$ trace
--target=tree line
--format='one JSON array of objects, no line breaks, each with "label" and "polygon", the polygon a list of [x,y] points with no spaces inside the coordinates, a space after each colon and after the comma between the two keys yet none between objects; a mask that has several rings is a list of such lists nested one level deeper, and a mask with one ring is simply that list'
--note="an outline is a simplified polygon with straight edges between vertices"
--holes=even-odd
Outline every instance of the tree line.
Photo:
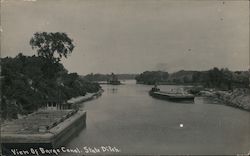
[{"label": "tree line", "polygon": [[[89,81],[95,82],[100,81],[107,81],[113,76],[110,74],[102,74],[98,73],[94,74],[95,73],[92,73],[88,74],[82,77],[85,79]],[[138,75],[134,74],[115,74],[119,80],[123,80],[136,79],[134,78]]]},{"label": "tree line", "polygon": [[197,84],[202,85],[205,87],[212,88],[216,88],[224,90],[230,90],[236,87],[245,88],[249,87],[249,75],[248,71],[231,71],[226,68],[222,68],[220,69],[216,67],[206,71],[187,71],[183,70],[173,73],[169,74],[168,72],[158,71],[146,71],[142,73],[135,78],[138,84],[139,83],[151,85],[152,85],[156,83],[161,84]]},{"label": "tree line", "polygon": [[1,98],[1,106],[2,116],[4,119],[9,118],[17,118],[17,114],[26,114],[34,111],[43,106],[48,101],[55,101],[60,102],[65,101],[71,98],[84,95],[88,92],[96,92],[101,88],[97,83],[93,83],[81,78],[77,73],[69,73],[60,62],[61,58],[67,56],[74,48],[73,41],[64,33],[49,33],[43,32],[41,33],[35,33],[30,41],[30,45],[37,50],[37,56],[26,56],[20,53],[14,58],[9,57],[1,58],[1,87],[2,91]]}]

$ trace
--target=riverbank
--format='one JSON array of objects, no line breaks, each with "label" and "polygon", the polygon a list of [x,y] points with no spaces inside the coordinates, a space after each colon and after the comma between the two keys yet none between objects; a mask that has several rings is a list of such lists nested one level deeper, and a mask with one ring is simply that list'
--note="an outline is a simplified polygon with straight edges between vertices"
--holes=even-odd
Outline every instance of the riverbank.
[{"label": "riverbank", "polygon": [[221,100],[227,105],[238,108],[245,110],[250,111],[250,90],[248,89],[235,89],[234,91],[230,92],[226,92],[220,91],[216,92],[217,97]]},{"label": "riverbank", "polygon": [[[186,83],[182,82],[184,83],[180,82],[176,83],[177,82],[171,82],[165,81],[167,82],[157,82],[157,85],[172,85],[181,86],[179,85],[184,86],[202,86],[202,84],[200,83]],[[154,85],[156,83],[152,83],[140,82],[136,82],[136,84],[150,85]]]},{"label": "riverbank", "polygon": [[243,110],[250,111],[250,89],[244,88],[237,88],[239,89],[235,89],[232,91],[228,91],[210,90],[204,90],[199,92],[198,95],[203,96],[214,98],[216,98],[220,100],[223,104],[234,107],[239,108]]},{"label": "riverbank", "polygon": [[93,99],[98,97],[101,96],[104,90],[103,89],[99,89],[99,91],[95,93],[88,93],[84,96],[80,96],[72,98],[67,101],[67,103],[74,105],[76,105],[80,103],[88,101],[93,100]]}]

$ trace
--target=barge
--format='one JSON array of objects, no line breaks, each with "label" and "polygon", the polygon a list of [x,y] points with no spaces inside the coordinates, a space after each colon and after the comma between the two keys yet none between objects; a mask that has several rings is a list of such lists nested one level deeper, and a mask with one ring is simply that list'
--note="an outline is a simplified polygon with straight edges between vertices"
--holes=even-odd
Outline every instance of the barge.
[{"label": "barge", "polygon": [[149,95],[156,98],[166,100],[178,102],[194,102],[194,97],[195,99],[194,95],[186,93],[182,92],[184,93],[172,92],[168,92],[160,91],[160,89],[155,86],[156,87],[154,87],[149,91]]},{"label": "barge", "polygon": [[[30,115],[23,119],[19,119],[9,123],[7,123],[1,127],[1,140],[2,154],[8,156],[16,155],[14,151],[24,151],[28,152],[24,155],[33,155],[31,150],[34,149],[44,148],[45,149],[53,149],[58,148],[62,146],[65,146],[67,142],[81,130],[86,126],[86,111],[64,110],[66,111],[47,111],[37,112]],[[43,153],[39,153],[39,155],[44,155]]]},{"label": "barge", "polygon": [[111,73],[111,75],[110,79],[107,80],[107,84],[114,85],[121,85],[121,82],[119,81],[117,76],[113,73]]}]

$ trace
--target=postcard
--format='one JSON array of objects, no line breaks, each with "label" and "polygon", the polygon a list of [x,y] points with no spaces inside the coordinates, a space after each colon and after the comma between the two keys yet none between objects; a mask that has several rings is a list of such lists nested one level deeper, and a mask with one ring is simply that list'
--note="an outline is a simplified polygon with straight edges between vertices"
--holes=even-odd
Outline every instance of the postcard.
[{"label": "postcard", "polygon": [[52,155],[65,156],[104,155],[234,155],[245,156],[250,155],[250,67],[249,32],[250,16],[249,11],[250,5],[248,0],[105,0],[1,0],[0,40],[1,46],[1,116],[0,155],[11,156],[48,156]]}]

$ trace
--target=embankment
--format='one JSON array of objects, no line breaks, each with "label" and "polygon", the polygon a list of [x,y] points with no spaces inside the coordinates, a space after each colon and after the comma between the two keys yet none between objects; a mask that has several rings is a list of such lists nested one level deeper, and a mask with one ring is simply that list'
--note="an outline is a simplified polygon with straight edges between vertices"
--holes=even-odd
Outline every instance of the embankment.
[{"label": "embankment", "polygon": [[84,96],[80,96],[75,98],[71,98],[71,99],[67,101],[67,103],[74,104],[78,104],[84,102],[89,101],[93,99],[102,95],[103,89],[100,89],[98,92],[94,93],[88,93]]},{"label": "embankment", "polygon": [[235,89],[234,91],[230,92],[225,92],[217,91],[216,93],[217,97],[221,100],[227,105],[243,109],[249,111],[250,111],[250,90],[248,89]]},{"label": "embankment", "polygon": [[200,92],[202,96],[217,98],[223,102],[223,104],[234,107],[242,109],[248,111],[250,111],[250,89],[244,88],[237,88],[239,89],[235,89],[232,91],[202,91]]}]

